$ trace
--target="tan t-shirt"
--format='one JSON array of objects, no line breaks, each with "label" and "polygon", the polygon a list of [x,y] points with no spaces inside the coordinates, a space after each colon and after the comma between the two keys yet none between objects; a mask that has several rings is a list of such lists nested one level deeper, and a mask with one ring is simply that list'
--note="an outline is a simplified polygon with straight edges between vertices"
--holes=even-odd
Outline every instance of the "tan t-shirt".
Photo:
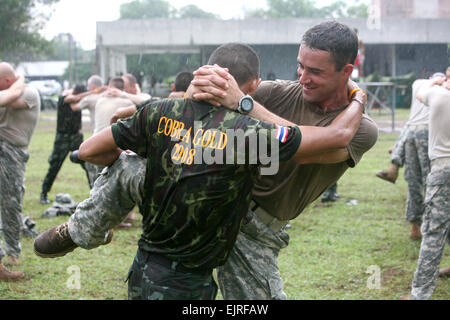
[{"label": "tan t-shirt", "polygon": [[[300,165],[292,160],[280,163],[279,172],[275,175],[259,175],[256,180],[253,194],[253,198],[261,207],[274,216],[281,220],[289,220],[298,216],[308,204],[312,202],[341,177],[347,168],[355,166],[360,160],[363,154],[375,144],[378,136],[378,129],[374,121],[364,114],[359,128],[347,149],[351,158],[345,162],[334,164],[310,164]],[[263,82],[255,93],[254,98],[269,110],[288,120],[301,125],[326,126],[330,124],[338,114],[344,110],[346,106],[336,110],[326,111],[313,104],[304,101],[302,86],[296,81],[277,80]]]},{"label": "tan t-shirt", "polygon": [[102,130],[110,125],[110,120],[113,115],[117,109],[134,105],[130,100],[118,97],[105,97],[103,96],[99,98],[95,107],[95,125],[94,134],[96,134]]},{"label": "tan t-shirt", "polygon": [[409,126],[428,125],[429,119],[429,108],[427,107],[421,102],[416,98],[417,93],[421,86],[425,84],[429,80],[423,79],[417,79],[412,85],[412,100],[409,120],[405,125]]},{"label": "tan t-shirt", "polygon": [[40,97],[38,91],[34,88],[26,86],[23,94],[21,97],[27,105],[27,108],[0,107],[0,138],[19,148],[26,149],[30,142],[33,134],[36,127],[40,112]]},{"label": "tan t-shirt", "polygon": [[428,151],[430,160],[446,157],[450,157],[450,131],[449,127],[450,121],[450,90],[447,89],[441,86],[434,86],[428,89],[424,89],[422,93],[424,104],[430,107],[429,138],[429,151]]},{"label": "tan t-shirt", "polygon": [[92,94],[90,95],[85,97],[80,101],[79,105],[80,109],[87,109],[89,110],[91,123],[93,130],[95,129],[95,107],[98,100],[101,96],[100,94]]}]

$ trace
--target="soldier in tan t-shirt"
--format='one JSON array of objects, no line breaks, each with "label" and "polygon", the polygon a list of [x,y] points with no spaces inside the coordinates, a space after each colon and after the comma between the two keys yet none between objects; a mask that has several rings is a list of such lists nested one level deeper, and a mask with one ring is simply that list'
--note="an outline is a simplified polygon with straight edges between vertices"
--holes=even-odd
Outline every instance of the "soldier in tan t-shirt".
[{"label": "soldier in tan t-shirt", "polygon": [[[286,299],[278,266],[278,255],[280,250],[288,245],[289,235],[284,229],[288,221],[295,218],[326,189],[340,178],[348,168],[353,167],[361,160],[362,155],[374,145],[378,136],[378,128],[368,116],[363,116],[359,129],[350,143],[345,148],[318,154],[307,154],[303,156],[301,166],[290,161],[281,164],[277,175],[260,176],[256,179],[253,194],[253,204],[242,226],[236,242],[225,265],[217,269],[218,282],[224,299]],[[271,81],[263,82],[253,96],[255,100],[277,115],[295,123],[303,125],[328,126],[354,98],[349,92],[347,84],[352,71],[358,48],[358,39],[355,33],[346,26],[337,22],[324,22],[308,30],[303,37],[298,56],[298,71],[299,81]],[[203,92],[192,95],[197,99],[208,99],[235,109],[237,102],[243,95],[230,84],[229,75],[226,71],[218,67],[208,66],[194,72],[195,78],[191,83]],[[263,113],[257,103],[249,115],[261,120],[271,121],[270,115]]]},{"label": "soldier in tan t-shirt", "polygon": [[0,63],[0,203],[2,227],[5,244],[5,252],[0,241],[0,281],[14,281],[24,278],[24,273],[20,271],[9,271],[2,263],[2,258],[7,254],[5,265],[18,265],[21,252],[20,236],[23,227],[22,216],[22,203],[24,191],[25,170],[29,156],[27,149],[39,118],[40,108],[40,98],[37,90],[24,85],[24,78],[18,76],[9,63]]},{"label": "soldier in tan t-shirt", "polygon": [[416,300],[426,300],[430,299],[435,288],[438,276],[450,273],[450,267],[439,270],[444,248],[446,242],[450,243],[450,203],[449,199],[450,189],[450,131],[448,127],[450,120],[450,82],[443,77],[428,81],[417,94],[417,98],[430,108],[429,125],[429,155],[431,163],[431,169],[426,181],[427,185],[426,189],[424,217],[421,229],[423,235],[420,250],[417,268],[412,282],[411,299]]}]

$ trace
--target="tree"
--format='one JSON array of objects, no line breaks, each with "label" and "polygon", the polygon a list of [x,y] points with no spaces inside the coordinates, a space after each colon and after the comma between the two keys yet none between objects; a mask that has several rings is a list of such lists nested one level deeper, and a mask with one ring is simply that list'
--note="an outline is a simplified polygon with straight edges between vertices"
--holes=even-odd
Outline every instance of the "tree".
[{"label": "tree", "polygon": [[[136,73],[143,72],[146,76],[150,76],[161,81],[164,79],[174,75],[181,71],[186,70],[190,71],[200,66],[200,54],[166,54],[146,54],[140,55],[136,54],[127,56],[127,65],[128,71]],[[211,18],[217,18],[217,16],[201,9],[194,5],[188,5],[181,8],[177,11],[170,3],[164,0],[134,0],[134,1],[121,5],[120,12],[120,19],[143,19],[162,18],[183,19],[196,18],[194,19]]]},{"label": "tree", "polygon": [[[0,0],[0,58],[15,62],[26,54],[40,52],[44,52],[48,50],[48,41],[43,38],[39,33],[48,17],[38,16],[33,11],[37,5],[52,5],[60,0]],[[12,61],[10,59],[17,60]]]},{"label": "tree", "polygon": [[268,8],[268,18],[316,18],[323,17],[323,13],[320,9],[316,8],[314,2],[311,0],[267,0]]},{"label": "tree", "polygon": [[178,10],[177,16],[182,19],[192,18],[203,19],[203,18],[218,19],[218,16],[212,13],[204,11],[196,6],[191,4],[183,7]]},{"label": "tree", "polygon": [[177,11],[167,0],[134,0],[134,1],[120,5],[120,19],[141,19],[164,18],[179,18],[183,19],[194,18],[212,18],[210,19],[218,18],[218,16],[212,13],[203,10],[195,5],[188,5],[181,8]]},{"label": "tree", "polygon": [[140,19],[163,18],[168,18],[172,15],[175,10],[170,4],[170,3],[164,0],[134,0],[134,1],[120,5],[120,19]]},{"label": "tree", "polygon": [[368,5],[363,3],[362,4],[358,4],[353,6],[350,6],[347,11],[347,13],[348,17],[353,18],[367,18],[368,16]]},{"label": "tree", "polygon": [[267,0],[268,10],[260,9],[253,9],[246,12],[246,18],[268,18],[266,19],[275,18],[354,18],[367,17],[367,11],[368,5],[364,3],[359,3],[351,6],[349,6],[345,1],[341,0],[336,1],[329,5],[321,8],[316,7],[314,0]]},{"label": "tree", "polygon": [[245,19],[252,18],[260,18],[267,19],[268,17],[267,11],[261,8],[258,8],[254,9],[249,9],[244,12]]},{"label": "tree", "polygon": [[368,16],[367,9],[368,11],[368,4],[361,3],[353,5],[348,7],[347,3],[343,0],[339,0],[326,7],[322,8],[326,18],[367,18]]},{"label": "tree", "polygon": [[127,55],[127,67],[130,72],[144,72],[145,75],[153,77],[162,82],[167,77],[173,76],[182,71],[190,71],[194,70],[200,66],[200,54],[175,54],[167,53],[165,54],[146,54],[141,56],[137,54]]}]

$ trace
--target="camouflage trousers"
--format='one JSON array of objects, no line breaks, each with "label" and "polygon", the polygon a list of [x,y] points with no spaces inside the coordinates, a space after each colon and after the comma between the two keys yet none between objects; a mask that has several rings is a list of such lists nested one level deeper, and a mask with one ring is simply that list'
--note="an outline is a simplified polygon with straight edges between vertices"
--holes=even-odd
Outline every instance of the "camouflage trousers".
[{"label": "camouflage trousers", "polygon": [[[113,228],[123,221],[136,204],[140,206],[143,202],[144,187],[146,168],[146,160],[134,154],[126,154],[124,151],[112,166],[104,168],[95,181],[90,193],[90,197],[80,203],[69,220],[69,232],[72,239],[78,246],[87,249],[91,249],[103,244],[109,230]],[[175,261],[172,269],[162,265],[149,257],[149,253],[139,249],[128,276],[129,282],[129,299],[214,299],[217,293],[217,287],[212,277],[212,270],[200,274],[178,269]]]},{"label": "camouflage trousers", "polygon": [[430,171],[430,161],[428,155],[428,126],[416,126],[408,128],[408,133],[405,143],[404,141],[405,157],[405,166],[404,175],[408,185],[408,194],[405,214],[408,221],[420,224],[422,221],[422,217],[424,210],[424,196],[427,176]]},{"label": "camouflage trousers", "polygon": [[69,232],[73,241],[79,246],[85,249],[91,249],[103,244],[108,231],[121,223],[135,206],[142,203],[142,196],[144,193],[144,187],[146,167],[146,160],[134,154],[126,154],[124,151],[120,156],[110,167],[106,167],[101,171],[90,192],[89,198],[79,203],[74,213],[69,220]]},{"label": "camouflage trousers", "polygon": [[5,254],[18,258],[21,252],[21,248],[20,239],[23,226],[22,215],[22,202],[25,189],[24,185],[26,164],[29,158],[29,154],[25,151],[10,144],[0,139],[0,201],[2,228],[5,242],[5,251],[4,250],[0,239],[0,261]]},{"label": "camouflage trousers", "polygon": [[187,268],[180,267],[175,261],[166,260],[160,256],[139,249],[137,253],[128,275],[128,298],[131,300],[214,300],[217,294],[217,286],[212,275],[212,270],[187,270]]},{"label": "camouflage trousers", "polygon": [[446,240],[450,243],[450,203],[449,199],[450,191],[450,157],[446,158],[439,158],[431,162],[431,171],[427,178],[427,187],[425,201],[425,209],[424,218],[421,229],[422,235],[422,239],[418,263],[412,284],[411,299],[429,299],[433,293],[439,273],[440,264]]},{"label": "camouflage trousers", "polygon": [[242,226],[232,250],[225,264],[217,268],[217,277],[221,293],[226,300],[283,300],[287,299],[286,295],[283,290],[283,284],[278,265],[278,257],[280,250],[288,245],[289,241],[289,235],[284,229],[273,231],[269,226],[262,222],[254,212],[249,210],[245,218]]},{"label": "camouflage trousers", "polygon": [[391,163],[397,164],[399,167],[403,167],[405,160],[405,142],[408,136],[408,128],[409,127],[405,126],[397,139],[391,154],[391,158],[390,159]]},{"label": "camouflage trousers", "polygon": [[[42,185],[42,192],[47,193],[50,191],[58,173],[62,166],[65,159],[70,151],[74,151],[79,149],[79,147],[83,141],[83,136],[81,132],[73,134],[66,134],[56,133],[52,154],[50,156],[48,160],[49,164],[49,168]],[[89,174],[84,165],[81,165],[85,171],[90,185],[91,187],[91,182],[89,179]]]},{"label": "camouflage trousers", "polygon": [[90,186],[92,188],[93,185],[98,176],[101,171],[102,170],[99,170],[97,165],[88,162],[84,162],[84,167],[87,173]]}]

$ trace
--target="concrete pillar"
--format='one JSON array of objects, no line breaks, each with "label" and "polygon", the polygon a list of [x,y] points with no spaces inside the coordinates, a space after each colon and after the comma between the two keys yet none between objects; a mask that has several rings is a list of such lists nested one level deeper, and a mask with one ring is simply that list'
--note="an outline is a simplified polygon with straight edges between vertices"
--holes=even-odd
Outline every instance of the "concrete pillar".
[{"label": "concrete pillar", "polygon": [[397,45],[393,44],[391,46],[391,74],[394,78],[396,76],[397,72],[396,73],[397,59],[396,50],[396,46]]},{"label": "concrete pillar", "polygon": [[125,74],[127,72],[126,69],[126,58],[125,54],[122,53],[117,51],[113,51],[112,49],[108,49],[108,56],[109,70],[106,76],[107,78]]}]

